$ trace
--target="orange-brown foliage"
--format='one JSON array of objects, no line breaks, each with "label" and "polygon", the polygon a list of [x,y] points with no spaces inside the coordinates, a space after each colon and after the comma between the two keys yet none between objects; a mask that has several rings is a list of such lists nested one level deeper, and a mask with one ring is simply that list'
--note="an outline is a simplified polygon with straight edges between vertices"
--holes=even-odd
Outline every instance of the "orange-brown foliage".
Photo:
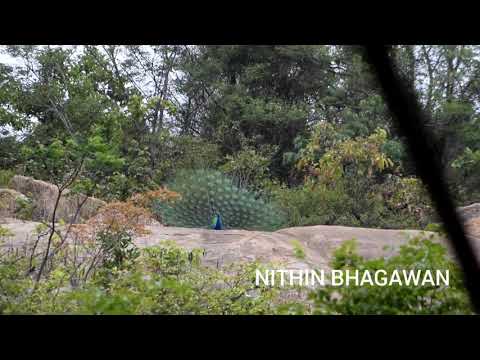
[{"label": "orange-brown foliage", "polygon": [[72,226],[72,232],[78,239],[93,241],[98,233],[106,230],[116,232],[126,232],[132,235],[139,236],[150,233],[144,226],[152,223],[154,221],[152,215],[148,209],[154,199],[158,199],[162,201],[174,201],[181,196],[177,193],[164,188],[159,189],[133,195],[130,199],[125,202],[115,202],[109,203],[102,207],[94,217],[90,218],[85,224],[76,224]]},{"label": "orange-brown foliage", "polygon": [[86,223],[72,225],[72,233],[79,239],[84,241],[87,240],[94,241],[98,233],[102,231],[125,232],[135,236],[140,236],[150,233],[144,226],[152,223],[154,220],[149,208],[153,200],[158,199],[162,201],[174,201],[181,197],[179,194],[164,188],[135,194],[125,202],[115,202],[109,203],[102,207],[95,216],[89,219]]},{"label": "orange-brown foliage", "polygon": [[150,213],[147,209],[136,206],[131,202],[112,202],[101,208],[95,216],[91,218],[84,224],[76,224],[72,226],[72,233],[82,240],[94,240],[97,234],[102,231],[122,232],[126,232],[132,235],[140,236],[150,233],[144,226],[152,222],[152,217]]},{"label": "orange-brown foliage", "polygon": [[104,229],[108,229],[115,232],[129,232],[140,235],[145,233],[145,225],[151,223],[152,219],[150,212],[144,208],[135,206],[132,202],[112,202],[103,207],[96,216],[95,216],[88,221],[89,224],[95,227],[103,227]]},{"label": "orange-brown foliage", "polygon": [[152,201],[157,199],[161,201],[174,201],[180,198],[180,194],[163,187],[158,188],[160,189],[148,191],[147,192],[134,194],[129,200],[131,202],[140,207],[147,208],[151,205]]}]

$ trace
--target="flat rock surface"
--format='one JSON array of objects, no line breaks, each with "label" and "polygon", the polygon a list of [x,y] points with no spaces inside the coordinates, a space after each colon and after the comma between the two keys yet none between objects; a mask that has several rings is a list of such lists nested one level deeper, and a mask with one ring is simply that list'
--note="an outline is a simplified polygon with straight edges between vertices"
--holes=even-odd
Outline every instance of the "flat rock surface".
[{"label": "flat rock surface", "polygon": [[[304,227],[288,228],[273,232],[248,231],[244,230],[227,230],[221,231],[198,229],[154,226],[147,227],[152,233],[136,239],[138,246],[152,246],[163,240],[173,240],[179,245],[188,249],[201,248],[205,250],[204,262],[209,265],[220,266],[234,262],[254,261],[280,263],[286,268],[294,269],[317,268],[328,269],[333,251],[341,245],[343,241],[355,238],[358,243],[358,253],[367,258],[374,258],[380,256],[390,256],[396,253],[397,249],[409,239],[423,232],[415,230],[388,230],[319,225]],[[295,254],[295,245],[298,241],[305,254],[305,258],[298,258]]]},{"label": "flat rock surface", "polygon": [[464,220],[468,221],[472,219],[480,218],[480,203],[473,203],[473,204],[466,206],[457,208],[457,210],[459,214]]},{"label": "flat rock surface", "polygon": [[[324,225],[287,228],[274,232],[267,232],[240,230],[226,230],[220,231],[201,229],[170,227],[159,225],[148,225],[149,234],[135,239],[136,244],[141,247],[154,246],[165,240],[172,240],[178,245],[187,249],[204,249],[204,263],[209,266],[220,267],[234,262],[259,261],[265,263],[272,263],[281,264],[283,268],[295,269],[316,268],[328,269],[333,251],[341,245],[343,241],[353,239],[357,240],[359,254],[367,258],[373,258],[383,256],[388,257],[396,254],[399,247],[411,238],[422,234],[427,235],[432,235],[434,240],[449,245],[445,240],[432,233],[415,230],[390,230]],[[13,246],[18,246],[29,240],[35,239],[34,229],[39,223],[6,218],[0,221],[1,225],[9,228],[15,235],[6,239],[6,245]],[[305,256],[299,259],[295,254],[295,243],[300,244]],[[480,238],[474,238],[478,254],[480,255]]]},{"label": "flat rock surface", "polygon": [[1,239],[4,246],[19,246],[26,243],[30,242],[36,238],[36,234],[35,229],[41,223],[29,221],[25,221],[13,218],[0,218],[0,226],[8,229],[14,234],[12,237],[8,236]]},{"label": "flat rock surface", "polygon": [[[328,269],[332,254],[345,240],[356,239],[359,254],[367,258],[394,255],[400,246],[410,239],[422,233],[416,230],[391,230],[322,225],[302,227],[287,228],[274,232],[268,232],[237,230],[229,230],[219,231],[202,229],[167,227],[157,224],[146,226],[150,231],[149,235],[136,238],[135,242],[140,246],[153,246],[165,240],[173,240],[180,246],[189,249],[199,248],[204,249],[204,261],[206,265],[219,266],[234,262],[254,261],[280,263],[286,268],[297,269],[317,267]],[[3,189],[10,195],[30,194],[36,206],[34,210],[42,212],[35,215],[37,219],[49,218],[57,191],[53,184],[17,175],[10,181],[14,190]],[[10,229],[14,235],[3,239],[5,246],[18,246],[37,238],[34,232],[39,222],[23,221],[5,217],[9,214],[0,214],[0,224]],[[476,251],[480,256],[480,203],[458,208],[459,215],[467,222],[467,228],[473,240]],[[60,218],[70,218],[76,207],[81,196],[67,197],[61,199],[58,211]],[[79,217],[87,219],[94,215],[99,207],[105,205],[103,201],[89,197]],[[295,244],[299,244],[304,253],[304,257],[295,256]],[[440,241],[449,247],[449,243],[435,235],[436,241]],[[433,233],[422,232],[427,235],[435,236]]]}]

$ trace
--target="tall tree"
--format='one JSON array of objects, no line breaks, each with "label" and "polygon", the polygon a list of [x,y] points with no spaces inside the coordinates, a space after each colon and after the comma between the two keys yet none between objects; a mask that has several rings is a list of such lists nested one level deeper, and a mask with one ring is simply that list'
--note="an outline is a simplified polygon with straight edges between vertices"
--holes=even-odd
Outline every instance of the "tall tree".
[{"label": "tall tree", "polygon": [[[327,47],[323,46],[211,46],[185,47],[182,65],[183,77],[180,82],[179,90],[187,99],[180,113],[179,124],[183,131],[194,131],[203,137],[219,144],[224,154],[231,154],[241,149],[242,138],[252,139],[254,146],[278,145],[278,150],[273,159],[271,169],[275,175],[285,176],[287,170],[282,164],[282,157],[284,152],[292,149],[294,138],[306,132],[309,123],[319,121],[316,109],[318,101],[328,93],[334,74],[330,67],[330,59]],[[192,116],[192,108],[196,109],[196,114]]]}]

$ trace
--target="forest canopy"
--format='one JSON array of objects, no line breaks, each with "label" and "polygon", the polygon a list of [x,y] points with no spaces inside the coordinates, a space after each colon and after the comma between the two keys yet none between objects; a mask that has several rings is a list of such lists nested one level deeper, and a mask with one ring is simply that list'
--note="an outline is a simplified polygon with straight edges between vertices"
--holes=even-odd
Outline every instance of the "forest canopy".
[{"label": "forest canopy", "polygon": [[[356,46],[304,45],[162,45],[48,46],[0,46],[0,218],[0,269],[0,314],[469,314],[473,312],[459,267],[438,240],[445,236],[424,185],[417,175],[403,137],[393,121],[372,72]],[[480,46],[463,45],[395,45],[388,50],[396,71],[415,95],[427,116],[432,143],[457,207],[480,202]],[[255,270],[271,264],[256,263],[264,255],[302,265],[318,250],[315,265],[326,266],[329,245],[337,246],[327,266],[339,270],[449,269],[453,277],[450,287],[410,286],[304,289],[282,289],[254,285]],[[417,234],[395,252],[396,235]],[[186,240],[192,244],[207,239],[194,249],[181,248],[175,241]],[[479,217],[465,222],[474,236],[479,223]],[[223,258],[242,261],[223,267]],[[341,225],[363,229],[324,226],[303,228],[312,225]],[[382,254],[373,251],[389,241]],[[173,239],[161,240],[163,229]],[[386,232],[364,228],[401,229]],[[363,234],[357,238],[343,238],[346,234]],[[139,241],[147,234],[153,242]],[[325,242],[314,249],[315,241]],[[402,229],[429,230],[407,232]]]},{"label": "forest canopy", "polygon": [[[211,170],[220,172],[234,181],[236,187],[249,189],[268,201],[272,201],[284,213],[282,226],[329,224],[392,228],[422,228],[435,219],[429,198],[415,171],[371,73],[354,46],[257,45],[199,46],[176,45],[132,46],[1,46],[2,58],[10,61],[0,61],[0,168],[5,172],[25,175],[55,183],[60,183],[77,170],[74,186],[84,193],[109,201],[127,199],[134,194],[174,183],[182,171]],[[416,93],[432,122],[427,125],[433,132],[444,173],[459,206],[479,201],[480,129],[478,102],[480,94],[480,47],[465,45],[397,45],[390,50],[399,73]]]}]

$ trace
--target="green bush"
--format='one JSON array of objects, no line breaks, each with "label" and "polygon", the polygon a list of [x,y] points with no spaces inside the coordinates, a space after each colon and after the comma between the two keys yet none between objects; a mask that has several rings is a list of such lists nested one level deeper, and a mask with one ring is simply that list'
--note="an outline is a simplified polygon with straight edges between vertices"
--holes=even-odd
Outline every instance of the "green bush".
[{"label": "green bush", "polygon": [[216,211],[220,214],[225,228],[257,229],[264,230],[271,230],[279,228],[284,222],[284,215],[275,203],[267,202],[263,200],[250,191],[235,186],[232,180],[218,171],[210,170],[181,171],[167,187],[181,195],[181,199],[171,203],[163,203],[157,200],[154,205],[154,212],[158,214],[165,224],[183,227],[210,227],[212,219]]},{"label": "green bush", "polygon": [[[92,287],[79,291],[72,295],[77,305],[75,312],[85,314],[241,314],[262,314],[275,313],[274,300],[276,293],[274,289],[266,288],[255,289],[254,278],[255,263],[232,268],[229,275],[215,270],[199,266],[198,253],[185,251],[170,244],[166,246],[151,248],[144,252],[142,265],[131,271],[119,271],[116,275],[115,281],[110,282],[109,286],[105,288]],[[256,291],[258,296],[252,296]]]},{"label": "green bush", "polygon": [[94,276],[84,283],[72,285],[70,279],[73,268],[60,261],[35,287],[32,278],[27,275],[28,258],[3,257],[0,263],[0,314],[191,314],[273,314],[277,312],[277,307],[282,306],[282,313],[288,313],[289,303],[279,297],[280,289],[255,285],[255,270],[260,264],[254,263],[239,265],[234,264],[222,271],[201,265],[202,250],[189,251],[180,248],[168,241],[158,246],[143,249],[138,257],[133,258],[123,265],[104,271],[97,271]]},{"label": "green bush", "polygon": [[278,188],[273,193],[288,214],[288,224],[292,226],[313,225],[321,224],[370,227],[379,228],[422,228],[432,220],[432,207],[427,193],[419,180],[413,177],[398,176],[402,168],[403,148],[399,142],[388,140],[387,131],[378,127],[371,135],[352,138],[342,138],[332,125],[320,124],[315,129],[308,142],[299,144],[300,148],[290,161],[296,161],[297,172],[304,175],[303,184],[295,187],[287,188]]},{"label": "green bush", "polygon": [[229,155],[225,156],[226,162],[220,169],[228,176],[233,179],[236,186],[241,188],[246,187],[257,190],[261,189],[264,184],[269,178],[269,166],[274,153],[278,148],[270,146],[265,146],[258,150],[251,146],[244,144],[241,150],[233,155]]},{"label": "green bush", "polygon": [[161,156],[156,160],[156,165],[154,177],[154,181],[159,184],[175,176],[180,171],[186,169],[191,169],[214,168],[220,163],[222,156],[219,151],[218,146],[210,142],[200,138],[185,135],[173,136],[165,132],[160,135],[158,140],[160,144],[160,152]]},{"label": "green bush", "polygon": [[0,170],[0,187],[8,188],[11,180],[15,174],[12,170]]},{"label": "green bush", "polygon": [[422,229],[433,220],[435,214],[425,190],[420,188],[416,179],[412,178],[402,178],[398,180],[389,180],[380,185],[369,184],[359,179],[346,182],[342,180],[338,180],[335,187],[311,181],[307,181],[302,185],[290,188],[276,184],[270,185],[266,190],[267,196],[280,205],[286,215],[286,226],[335,225],[381,228],[413,228]]},{"label": "green bush", "polygon": [[451,164],[452,169],[455,173],[457,178],[457,183],[455,189],[461,200],[470,202],[480,198],[480,194],[479,187],[480,183],[478,175],[480,170],[480,150],[473,150],[468,147],[466,147],[461,155],[456,158]]},{"label": "green bush", "polygon": [[0,239],[10,237],[14,235],[12,231],[9,229],[1,225],[0,226]]},{"label": "green bush", "polygon": [[303,247],[299,241],[295,239],[291,241],[292,246],[293,244],[294,250],[294,256],[299,259],[305,259],[305,251]]},{"label": "green bush", "polygon": [[19,197],[15,200],[16,205],[15,208],[15,216],[20,219],[25,220],[32,220],[33,215],[34,207],[33,201],[30,199],[26,199]]},{"label": "green bush", "polygon": [[100,243],[103,256],[103,266],[109,269],[116,267],[120,268],[126,261],[130,261],[139,256],[139,251],[133,242],[132,235],[126,231],[115,232],[107,230],[103,230],[97,235],[97,239]]},{"label": "green bush", "polygon": [[277,186],[269,189],[270,196],[279,204],[286,214],[286,221],[285,226],[291,227],[296,226],[303,226],[340,223],[347,224],[349,220],[345,218],[347,214],[344,208],[345,204],[345,196],[336,190],[331,190],[321,186],[312,186],[312,184],[307,184],[292,188],[288,188],[284,186]]},{"label": "green bush", "polygon": [[314,301],[316,314],[343,314],[347,315],[366,314],[472,314],[472,310],[467,293],[463,285],[462,276],[459,268],[446,254],[446,249],[441,245],[432,241],[428,238],[416,237],[400,248],[399,254],[388,259],[380,258],[367,260],[357,254],[356,249],[356,242],[352,240],[348,241],[335,251],[332,268],[337,269],[368,270],[372,272],[382,269],[389,273],[394,270],[446,270],[450,272],[450,286],[401,286],[397,284],[386,287],[373,285],[341,287],[329,285],[311,294]]}]

